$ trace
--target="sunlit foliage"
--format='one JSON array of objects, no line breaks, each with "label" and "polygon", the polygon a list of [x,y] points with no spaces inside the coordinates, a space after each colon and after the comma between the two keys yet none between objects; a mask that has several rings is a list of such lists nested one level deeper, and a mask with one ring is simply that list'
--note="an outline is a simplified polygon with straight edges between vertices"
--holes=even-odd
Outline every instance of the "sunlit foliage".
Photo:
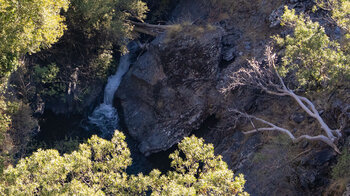
[{"label": "sunlit foliage", "polygon": [[18,61],[21,56],[26,53],[33,53],[38,51],[42,48],[47,48],[57,41],[63,34],[66,27],[63,23],[65,19],[60,14],[61,10],[68,10],[69,0],[33,0],[29,1],[19,0],[0,0],[0,77],[7,75],[18,65]]},{"label": "sunlit foliage", "polygon": [[331,41],[325,32],[325,29],[317,22],[313,22],[309,18],[302,14],[298,15],[295,14],[295,10],[289,10],[286,6],[282,19],[281,24],[294,28],[294,33],[283,38],[279,36],[275,37],[277,44],[285,48],[282,60],[284,65],[279,69],[280,75],[285,76],[289,73],[295,73],[297,79],[300,85],[310,87],[327,87],[330,83],[334,83],[343,78],[349,76],[349,57],[341,49],[339,44],[335,41]]},{"label": "sunlit foliage", "polygon": [[[56,150],[39,150],[31,156],[21,160],[15,167],[10,166],[4,173],[3,179],[0,182],[0,194],[5,195],[70,195],[74,194],[83,195],[145,195],[148,193],[155,195],[249,195],[243,190],[245,181],[242,175],[235,178],[233,172],[227,168],[227,164],[221,160],[221,156],[214,156],[214,147],[210,144],[204,144],[204,140],[193,137],[184,139],[179,145],[179,150],[174,153],[170,156],[173,160],[172,165],[175,170],[170,172],[166,175],[162,175],[160,171],[154,170],[148,175],[139,174],[138,176],[130,175],[126,174],[126,168],[131,165],[130,152],[124,140],[125,136],[116,130],[111,142],[94,136],[85,144],[81,144],[78,150],[70,154],[65,154],[61,156]],[[184,153],[184,158],[179,154]]]}]

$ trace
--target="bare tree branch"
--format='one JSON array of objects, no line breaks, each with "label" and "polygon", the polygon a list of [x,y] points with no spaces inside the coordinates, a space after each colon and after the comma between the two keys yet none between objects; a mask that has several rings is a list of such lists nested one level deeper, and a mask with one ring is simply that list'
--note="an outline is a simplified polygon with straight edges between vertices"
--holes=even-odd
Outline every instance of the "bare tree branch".
[{"label": "bare tree branch", "polygon": [[247,134],[263,131],[278,131],[287,134],[294,142],[298,142],[304,139],[324,142],[330,146],[338,153],[340,153],[334,142],[336,139],[342,135],[340,129],[332,130],[324,121],[317,110],[314,104],[307,98],[296,94],[286,86],[282,78],[279,74],[276,68],[276,55],[272,51],[272,47],[267,47],[265,55],[268,64],[264,66],[260,65],[255,59],[249,61],[249,68],[242,68],[236,72],[230,77],[232,81],[226,88],[222,89],[222,93],[241,86],[249,86],[260,89],[269,94],[279,96],[288,96],[294,99],[303,110],[310,116],[316,119],[326,134],[326,135],[311,136],[307,135],[302,135],[297,138],[288,130],[277,126],[269,122],[257,117],[246,114],[236,110],[234,111],[248,118],[253,119],[269,126],[270,127],[256,128],[255,129],[244,133]]},{"label": "bare tree branch", "polygon": [[294,142],[292,143],[297,143],[303,140],[304,139],[312,141],[321,141],[325,143],[331,147],[338,153],[340,154],[340,152],[336,145],[335,145],[331,139],[323,135],[312,136],[306,135],[302,135],[298,137],[296,137],[287,129],[278,126],[272,123],[258,117],[250,115],[247,114],[234,109],[235,110],[230,110],[237,113],[247,118],[256,120],[266,125],[270,126],[271,127],[256,128],[252,130],[243,132],[245,135],[259,132],[270,131],[278,131],[283,133],[289,136],[289,138]]}]

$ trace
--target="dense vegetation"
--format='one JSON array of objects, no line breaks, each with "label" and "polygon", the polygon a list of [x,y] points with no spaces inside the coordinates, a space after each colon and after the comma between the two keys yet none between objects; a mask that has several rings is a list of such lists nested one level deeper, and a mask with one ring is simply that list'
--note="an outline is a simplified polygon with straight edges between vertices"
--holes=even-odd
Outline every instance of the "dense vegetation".
[{"label": "dense vegetation", "polygon": [[227,164],[221,160],[221,156],[215,156],[213,145],[204,143],[203,139],[198,139],[194,137],[186,138],[179,144],[179,149],[169,156],[173,160],[171,164],[174,170],[169,172],[165,175],[157,170],[151,171],[149,175],[140,174],[137,176],[131,176],[126,173],[126,168],[131,165],[130,152],[124,140],[125,136],[117,130],[111,142],[94,136],[85,144],[81,144],[78,150],[68,154],[60,155],[57,150],[39,150],[29,157],[23,159],[14,167],[11,166],[5,171],[0,183],[0,191],[1,195],[112,195],[145,195],[150,192],[155,195],[249,195],[243,190],[245,181],[242,175],[235,177],[232,171],[227,168]]},{"label": "dense vegetation", "polygon": [[42,48],[48,48],[54,43],[63,35],[63,31],[66,29],[66,25],[62,22],[66,19],[60,15],[61,9],[66,11],[68,8],[69,0],[49,1],[40,0],[30,1],[12,1],[2,0],[0,3],[0,27],[1,35],[0,40],[2,44],[0,46],[0,77],[3,78],[13,71],[19,64],[19,60],[24,54],[37,52]]},{"label": "dense vegetation", "polygon": [[288,72],[295,72],[295,75],[298,81],[301,86],[318,87],[326,87],[333,83],[333,84],[338,83],[344,78],[348,78],[350,69],[349,64],[349,56],[346,51],[343,51],[340,45],[337,41],[332,41],[327,35],[324,28],[318,22],[314,22],[302,14],[298,15],[295,14],[295,10],[289,10],[286,6],[284,15],[282,17],[282,25],[286,25],[294,29],[294,33],[292,36],[288,35],[284,38],[278,36],[275,38],[278,45],[286,47],[285,48],[283,59],[283,65],[279,71],[282,76],[286,76]]},{"label": "dense vegetation", "polygon": [[[0,106],[0,137],[2,141],[0,147],[2,159],[6,164],[10,161],[9,154],[16,154],[27,144],[28,138],[36,124],[36,120],[32,118],[31,108],[35,108],[35,104],[43,101],[61,102],[65,103],[71,98],[66,95],[74,91],[73,99],[77,102],[81,101],[86,94],[90,93],[92,84],[104,82],[111,68],[115,65],[112,60],[113,52],[125,51],[125,43],[134,37],[129,19],[142,21],[148,8],[145,3],[139,0],[109,1],[72,0],[50,1],[35,0],[31,1],[15,1],[1,0],[0,5],[0,55]],[[21,120],[16,119],[15,114],[22,113]],[[82,87],[78,90],[72,88],[80,83]],[[28,63],[26,59],[35,59],[33,63]],[[72,63],[65,60],[78,59]],[[22,107],[13,107],[18,104]],[[7,84],[10,79],[11,85]]]}]

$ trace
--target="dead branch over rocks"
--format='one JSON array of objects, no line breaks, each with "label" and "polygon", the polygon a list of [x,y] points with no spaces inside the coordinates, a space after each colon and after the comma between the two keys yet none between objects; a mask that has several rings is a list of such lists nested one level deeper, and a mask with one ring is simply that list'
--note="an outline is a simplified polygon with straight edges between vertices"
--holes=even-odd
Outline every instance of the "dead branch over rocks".
[{"label": "dead branch over rocks", "polygon": [[316,119],[326,135],[309,136],[311,135],[302,135],[298,137],[295,137],[290,130],[285,129],[265,120],[234,109],[233,112],[235,112],[246,118],[255,120],[267,126],[265,127],[257,128],[253,125],[255,129],[250,131],[244,132],[244,134],[248,134],[265,131],[278,131],[288,135],[292,139],[294,143],[298,142],[304,139],[314,141],[321,141],[327,144],[331,147],[338,153],[341,153],[334,142],[342,135],[340,129],[331,129],[324,121],[317,110],[314,104],[307,98],[296,94],[286,86],[282,78],[278,73],[276,66],[276,55],[272,51],[272,47],[267,47],[265,55],[266,56],[267,64],[262,66],[255,60],[249,60],[249,68],[242,68],[233,74],[231,77],[232,82],[228,86],[221,91],[226,92],[240,86],[249,86],[261,89],[269,94],[279,96],[288,96],[294,99],[303,110],[310,116]]}]

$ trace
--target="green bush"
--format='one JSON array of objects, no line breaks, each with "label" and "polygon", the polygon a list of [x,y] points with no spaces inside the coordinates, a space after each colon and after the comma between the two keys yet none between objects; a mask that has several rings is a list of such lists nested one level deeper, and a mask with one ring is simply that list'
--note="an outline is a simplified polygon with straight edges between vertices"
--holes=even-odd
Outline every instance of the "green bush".
[{"label": "green bush", "polygon": [[18,59],[26,53],[34,53],[38,51],[42,48],[47,48],[57,41],[63,34],[66,27],[63,23],[65,19],[60,14],[62,9],[67,10],[69,2],[68,0],[37,0],[27,1],[11,0],[13,1],[5,0],[0,0],[0,73],[0,77],[8,76],[11,71],[15,69],[18,64]]},{"label": "green bush", "polygon": [[[242,174],[234,178],[233,172],[229,170],[226,163],[222,161],[221,156],[215,156],[213,145],[209,144],[204,144],[204,140],[193,137],[184,139],[179,145],[179,149],[169,156],[174,160],[171,163],[174,170],[163,176],[160,171],[154,170],[147,176],[140,174],[137,176],[129,175],[125,172],[127,167],[131,165],[132,161],[130,157],[130,152],[125,142],[125,136],[116,130],[111,142],[94,136],[85,144],[81,144],[78,150],[68,154],[60,155],[57,150],[39,150],[29,157],[20,160],[16,167],[11,166],[6,169],[0,183],[0,194],[3,195],[146,195],[149,193],[156,195],[249,195],[243,190],[245,181]],[[185,156],[180,155],[182,152]]]},{"label": "green bush", "polygon": [[43,96],[56,97],[63,99],[66,93],[67,86],[66,82],[63,81],[58,77],[60,69],[59,68],[55,63],[52,63],[46,66],[35,65],[33,68],[33,72],[29,72],[29,77],[30,75],[33,80],[37,93],[38,93]]},{"label": "green bush", "polygon": [[300,85],[311,88],[318,87],[326,87],[337,83],[345,78],[349,78],[350,74],[349,60],[349,56],[341,50],[340,44],[335,41],[331,41],[325,32],[325,30],[318,22],[314,22],[302,14],[298,15],[295,14],[295,10],[290,10],[286,7],[280,24],[289,26],[294,29],[293,35],[288,35],[284,38],[275,35],[275,39],[278,45],[279,45],[285,48],[282,60],[284,64],[279,68],[279,72],[282,76],[286,76],[289,73],[294,73]]},{"label": "green bush", "polygon": [[337,164],[333,167],[332,172],[332,176],[334,180],[338,180],[344,178],[349,178],[350,176],[350,152],[349,150],[345,148],[342,152],[343,153],[339,156]]},{"label": "green bush", "polygon": [[90,39],[100,35],[101,40],[99,40],[102,44],[104,41],[105,46],[116,43],[122,47],[122,52],[126,50],[125,44],[134,37],[132,33],[133,26],[128,20],[133,19],[142,20],[146,17],[145,13],[149,10],[146,5],[142,0],[121,0],[117,1],[113,0],[98,1],[94,0],[72,0],[67,16],[69,27],[74,31],[82,32],[87,39]]}]

